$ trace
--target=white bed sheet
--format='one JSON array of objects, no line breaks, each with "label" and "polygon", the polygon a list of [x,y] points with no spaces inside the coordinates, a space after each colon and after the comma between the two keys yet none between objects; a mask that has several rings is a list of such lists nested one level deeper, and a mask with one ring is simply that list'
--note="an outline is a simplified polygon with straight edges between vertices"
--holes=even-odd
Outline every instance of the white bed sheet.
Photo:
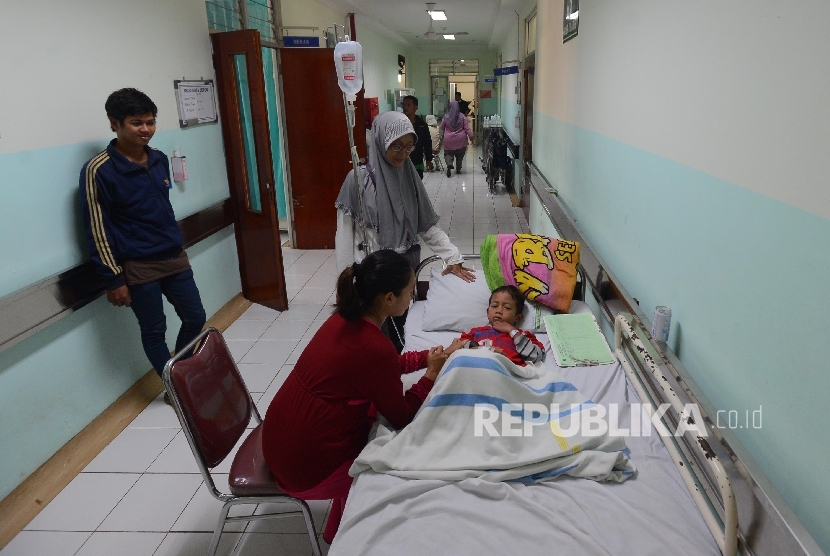
[{"label": "white bed sheet", "polygon": [[[654,432],[651,437],[630,437],[625,440],[639,473],[623,483],[604,483],[566,477],[542,484],[492,483],[476,479],[454,482],[406,479],[367,471],[355,478],[337,537],[329,552],[332,556],[382,554],[443,555],[521,554],[684,555],[695,556],[721,554],[660,439]],[[562,375],[593,401],[605,405],[639,402],[619,364],[559,369],[550,353],[545,364]],[[448,345],[458,332],[422,332],[423,301],[412,307],[406,326],[407,350],[421,350],[437,344]],[[418,380],[422,372],[404,376],[405,389]],[[549,351],[547,335],[537,336]],[[628,414],[622,416],[620,426],[628,427]]]}]

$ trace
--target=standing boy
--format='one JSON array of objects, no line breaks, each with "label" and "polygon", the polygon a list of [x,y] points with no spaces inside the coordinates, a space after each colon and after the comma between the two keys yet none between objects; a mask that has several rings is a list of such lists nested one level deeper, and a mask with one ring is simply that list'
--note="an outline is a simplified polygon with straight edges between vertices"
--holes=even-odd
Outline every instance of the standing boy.
[{"label": "standing boy", "polygon": [[139,323],[144,351],[159,376],[170,356],[165,337],[166,319],[163,311],[162,294],[172,304],[182,323],[175,347],[177,352],[199,334],[207,319],[187,256],[183,248],[183,239],[169,200],[170,177],[168,159],[164,153],[147,145],[155,134],[157,107],[147,95],[133,88],[125,88],[112,93],[104,104],[111,128],[117,135],[104,150],[86,163],[80,172],[80,198],[89,254],[105,285],[107,299],[114,306],[131,308]]}]

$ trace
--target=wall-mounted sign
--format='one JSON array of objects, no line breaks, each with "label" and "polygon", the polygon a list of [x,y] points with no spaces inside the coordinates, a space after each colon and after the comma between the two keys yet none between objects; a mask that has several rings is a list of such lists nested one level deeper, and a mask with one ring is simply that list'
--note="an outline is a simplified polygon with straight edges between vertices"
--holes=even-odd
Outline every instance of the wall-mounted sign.
[{"label": "wall-mounted sign", "polygon": [[501,68],[494,68],[494,76],[501,76],[513,74],[518,74],[519,71],[518,66],[509,66]]},{"label": "wall-mounted sign", "polygon": [[184,128],[207,123],[214,123],[218,121],[215,101],[214,86],[213,80],[190,81],[186,80],[174,80],[174,86],[176,93],[180,127]]},{"label": "wall-mounted sign", "polygon": [[283,39],[283,43],[284,47],[319,47],[320,43],[319,37],[311,36],[285,36]]},{"label": "wall-mounted sign", "polygon": [[485,83],[495,83],[497,82],[497,78],[495,77],[485,77],[484,80]]},{"label": "wall-mounted sign", "polygon": [[491,90],[487,90],[481,89],[479,92],[479,98],[482,99],[488,99],[492,98],[492,92]]}]

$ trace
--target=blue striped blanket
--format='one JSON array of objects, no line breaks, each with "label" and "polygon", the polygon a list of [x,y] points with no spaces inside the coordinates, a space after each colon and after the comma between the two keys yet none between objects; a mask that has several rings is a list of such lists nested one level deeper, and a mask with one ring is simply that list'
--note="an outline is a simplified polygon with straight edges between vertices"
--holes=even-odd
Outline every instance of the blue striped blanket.
[{"label": "blue striped blanket", "polygon": [[518,481],[530,483],[552,480],[560,475],[621,482],[636,472],[622,436],[611,436],[596,424],[597,406],[557,373],[549,369],[539,378],[522,378],[512,362],[503,356],[487,350],[461,349],[450,357],[427,398],[412,423],[399,432],[380,424],[374,439],[363,450],[350,469],[353,476],[367,470],[415,479],[461,480],[474,477],[490,481]]}]

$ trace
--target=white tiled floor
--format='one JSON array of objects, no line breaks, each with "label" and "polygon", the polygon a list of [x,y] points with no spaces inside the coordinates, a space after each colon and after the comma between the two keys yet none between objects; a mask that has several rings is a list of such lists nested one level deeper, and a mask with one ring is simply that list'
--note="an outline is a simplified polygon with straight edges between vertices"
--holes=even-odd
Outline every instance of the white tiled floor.
[{"label": "white tiled floor", "polygon": [[[0,552],[0,556],[162,556],[202,555],[206,552],[221,506],[207,491],[174,412],[158,398],[144,411],[16,537]],[[331,312],[336,278],[333,250],[306,251],[283,248],[283,254],[290,309],[282,313],[254,304],[224,334],[243,376],[263,415],[305,346]],[[449,178],[439,173],[427,173],[424,181],[443,228],[463,253],[478,253],[478,246],[487,234],[527,231],[528,226],[521,209],[512,207],[508,194],[490,195],[475,152],[469,150],[463,174]],[[301,517],[227,525],[218,551],[219,555],[312,554]],[[309,502],[318,532],[322,530],[330,506],[326,501]],[[226,485],[232,455],[215,469],[217,485]],[[422,259],[432,252],[424,246]],[[328,550],[321,538],[324,553]]]}]

